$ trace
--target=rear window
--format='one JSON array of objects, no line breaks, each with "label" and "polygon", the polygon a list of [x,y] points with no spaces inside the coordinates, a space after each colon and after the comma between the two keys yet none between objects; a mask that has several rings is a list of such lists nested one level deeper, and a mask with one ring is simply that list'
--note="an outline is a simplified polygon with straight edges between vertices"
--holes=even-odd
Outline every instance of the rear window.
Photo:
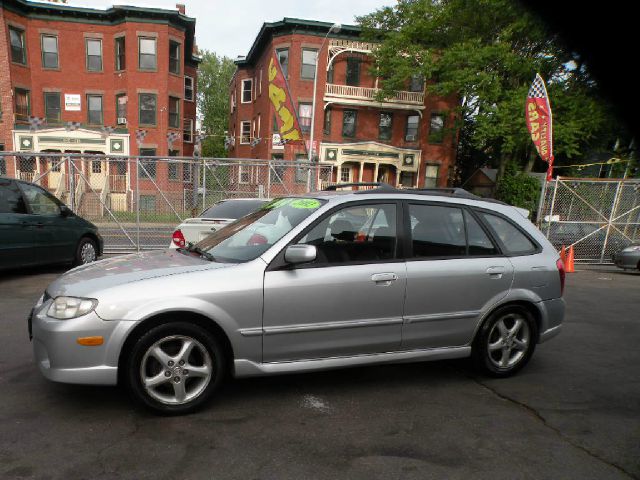
[{"label": "rear window", "polygon": [[537,252],[537,246],[518,228],[508,221],[498,216],[482,212],[481,214],[490,226],[496,235],[501,241],[505,249],[505,253],[512,255],[527,255]]},{"label": "rear window", "polygon": [[226,200],[218,203],[206,210],[201,214],[201,218],[214,218],[237,219],[245,216],[257,210],[268,202],[264,200]]}]

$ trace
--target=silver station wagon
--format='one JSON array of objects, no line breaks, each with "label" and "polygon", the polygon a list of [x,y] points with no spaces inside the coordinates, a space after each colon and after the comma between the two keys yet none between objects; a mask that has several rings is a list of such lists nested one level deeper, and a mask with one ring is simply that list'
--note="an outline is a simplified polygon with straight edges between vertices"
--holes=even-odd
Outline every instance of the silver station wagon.
[{"label": "silver station wagon", "polygon": [[258,210],[226,226],[194,246],[110,258],[71,270],[50,284],[28,318],[36,362],[42,374],[53,381],[86,384],[126,385],[136,400],[158,413],[176,414],[194,411],[212,396],[226,374],[242,377],[309,371],[374,364],[472,357],[474,364],[491,376],[504,377],[515,373],[529,361],[537,344],[559,333],[564,314],[564,270],[556,250],[518,209],[498,202],[484,200],[459,189],[401,190],[385,186],[359,191],[334,190],[273,200]]}]

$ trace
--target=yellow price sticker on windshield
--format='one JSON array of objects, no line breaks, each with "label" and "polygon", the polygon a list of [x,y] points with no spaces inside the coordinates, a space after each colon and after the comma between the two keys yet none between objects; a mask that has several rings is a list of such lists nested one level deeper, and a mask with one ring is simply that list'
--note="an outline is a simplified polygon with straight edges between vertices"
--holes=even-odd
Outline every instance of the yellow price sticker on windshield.
[{"label": "yellow price sticker on windshield", "polygon": [[320,206],[320,202],[315,199],[298,199],[291,202],[291,207],[298,209],[315,209]]}]

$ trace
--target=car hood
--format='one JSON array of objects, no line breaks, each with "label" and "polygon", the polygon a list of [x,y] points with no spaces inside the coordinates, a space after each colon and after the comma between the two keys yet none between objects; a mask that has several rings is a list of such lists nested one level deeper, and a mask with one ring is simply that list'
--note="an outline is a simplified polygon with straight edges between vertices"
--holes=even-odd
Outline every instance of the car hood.
[{"label": "car hood", "polygon": [[76,268],[62,275],[47,287],[47,294],[54,298],[61,295],[80,296],[90,296],[92,292],[119,285],[154,278],[185,273],[194,271],[226,267],[234,264],[213,263],[196,256],[186,255],[172,249],[146,252],[136,254],[113,257]]}]

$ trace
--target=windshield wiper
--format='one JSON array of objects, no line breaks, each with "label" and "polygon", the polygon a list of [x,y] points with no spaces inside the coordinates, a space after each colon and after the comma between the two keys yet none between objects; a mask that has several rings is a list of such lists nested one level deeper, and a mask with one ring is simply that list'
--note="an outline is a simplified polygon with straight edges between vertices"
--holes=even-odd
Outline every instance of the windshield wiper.
[{"label": "windshield wiper", "polygon": [[186,250],[186,251],[195,253],[208,260],[209,261],[215,261],[215,257],[211,254],[201,249],[191,242],[188,242],[186,247],[180,250]]}]

